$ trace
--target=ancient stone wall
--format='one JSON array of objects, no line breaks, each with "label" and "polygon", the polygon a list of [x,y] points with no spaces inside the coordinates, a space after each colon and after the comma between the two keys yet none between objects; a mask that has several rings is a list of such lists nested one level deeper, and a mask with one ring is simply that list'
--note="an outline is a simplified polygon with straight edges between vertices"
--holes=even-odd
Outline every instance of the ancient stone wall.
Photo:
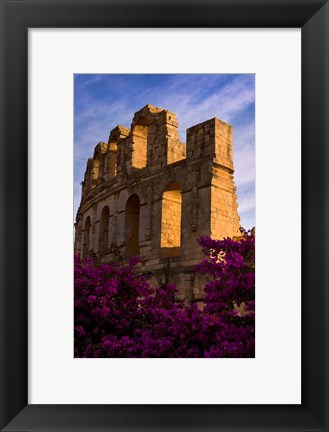
[{"label": "ancient stone wall", "polygon": [[95,148],[93,158],[88,159],[82,189],[82,196],[76,219],[75,251],[82,257],[92,256],[99,262],[124,261],[137,254],[141,259],[139,271],[146,274],[152,284],[157,287],[167,283],[175,283],[179,290],[178,298],[191,302],[202,299],[203,277],[195,274],[194,267],[203,257],[202,252],[196,241],[198,237],[207,235],[216,238],[239,236],[240,222],[237,209],[237,196],[233,178],[232,127],[219,119],[213,118],[188,129],[186,145],[179,140],[177,118],[169,111],[147,105],[134,115],[130,129],[118,126],[110,132],[108,143],[100,142]]}]

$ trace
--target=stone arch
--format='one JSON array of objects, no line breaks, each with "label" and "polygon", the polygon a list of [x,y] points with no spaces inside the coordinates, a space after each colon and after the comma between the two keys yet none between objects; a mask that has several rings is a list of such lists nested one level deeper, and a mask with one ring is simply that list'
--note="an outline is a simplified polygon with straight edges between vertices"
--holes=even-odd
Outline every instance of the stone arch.
[{"label": "stone arch", "polygon": [[100,218],[99,235],[99,255],[102,256],[107,252],[108,248],[109,226],[109,221],[110,211],[108,206],[104,206],[102,210]]},{"label": "stone arch", "polygon": [[181,239],[181,223],[182,205],[181,186],[178,182],[174,181],[167,185],[162,195],[161,231],[160,247],[170,255],[175,255],[180,253]]},{"label": "stone arch", "polygon": [[148,134],[148,125],[146,117],[142,117],[137,121],[133,127],[132,132],[132,167],[141,169],[146,167],[147,163],[147,156]]},{"label": "stone arch", "polygon": [[125,255],[128,256],[139,255],[139,230],[140,208],[140,202],[139,198],[136,194],[132,194],[128,199],[126,203],[125,212],[125,224],[124,228],[125,238]]},{"label": "stone arch", "polygon": [[90,241],[91,221],[90,217],[88,216],[85,221],[84,225],[83,236],[83,243],[82,254],[82,258],[86,258],[89,254]]}]

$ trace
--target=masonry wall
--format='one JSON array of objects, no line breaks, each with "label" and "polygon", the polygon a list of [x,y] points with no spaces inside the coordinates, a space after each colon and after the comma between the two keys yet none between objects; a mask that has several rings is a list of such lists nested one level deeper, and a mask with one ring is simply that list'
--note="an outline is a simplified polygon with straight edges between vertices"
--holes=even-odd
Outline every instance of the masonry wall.
[{"label": "masonry wall", "polygon": [[239,236],[240,222],[237,207],[237,198],[233,175],[232,127],[216,117],[188,129],[186,145],[179,140],[177,117],[169,111],[147,105],[135,114],[130,129],[119,126],[112,130],[107,143],[101,142],[95,148],[93,158],[88,159],[82,190],[82,196],[76,219],[75,251],[82,257],[91,256],[99,262],[126,261],[131,255],[140,255],[139,272],[146,274],[152,284],[158,286],[173,282],[179,289],[178,297],[188,303],[202,299],[204,277],[195,274],[194,267],[203,257],[196,238],[206,235],[216,238]]}]

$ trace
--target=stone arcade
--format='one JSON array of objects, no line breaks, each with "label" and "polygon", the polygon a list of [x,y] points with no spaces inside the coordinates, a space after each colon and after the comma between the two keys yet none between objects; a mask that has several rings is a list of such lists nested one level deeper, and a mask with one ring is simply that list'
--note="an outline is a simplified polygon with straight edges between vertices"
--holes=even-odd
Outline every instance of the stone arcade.
[{"label": "stone arcade", "polygon": [[95,147],[93,158],[88,159],[82,189],[82,196],[76,219],[75,251],[82,258],[91,256],[98,262],[127,261],[131,256],[140,255],[141,261],[137,269],[147,276],[153,286],[159,286],[169,283],[175,284],[179,290],[177,296],[188,303],[202,299],[203,293],[204,277],[194,272],[194,266],[204,257],[196,239],[202,235],[217,238],[240,236],[240,221],[237,209],[237,196],[233,176],[234,172],[232,150],[232,127],[219,119],[213,118],[187,129],[186,145],[179,140],[176,115],[167,110],[147,105],[134,115],[130,129],[119,125],[111,131],[108,142],[101,142]]}]

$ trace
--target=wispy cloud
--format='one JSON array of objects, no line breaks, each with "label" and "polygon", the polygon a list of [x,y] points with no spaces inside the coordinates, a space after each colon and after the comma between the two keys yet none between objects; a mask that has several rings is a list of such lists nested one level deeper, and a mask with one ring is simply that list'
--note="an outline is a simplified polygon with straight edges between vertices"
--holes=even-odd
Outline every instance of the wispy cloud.
[{"label": "wispy cloud", "polygon": [[247,188],[241,187],[240,192],[238,187],[238,210],[240,217],[241,224],[245,229],[249,229],[255,226],[255,192],[254,188]]},{"label": "wispy cloud", "polygon": [[254,125],[248,125],[243,127],[238,127],[234,134],[234,153],[235,176],[235,180],[238,186],[253,185],[255,181],[255,136]]}]

